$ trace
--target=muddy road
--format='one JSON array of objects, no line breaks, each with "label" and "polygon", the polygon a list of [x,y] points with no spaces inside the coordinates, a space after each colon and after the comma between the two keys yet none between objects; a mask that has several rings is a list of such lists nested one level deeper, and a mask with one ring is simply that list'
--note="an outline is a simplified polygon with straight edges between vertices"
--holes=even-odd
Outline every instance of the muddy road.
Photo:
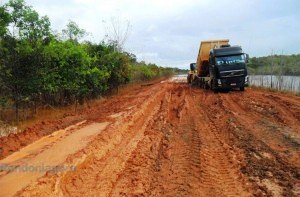
[{"label": "muddy road", "polygon": [[[44,131],[47,124],[26,130],[25,134],[12,135],[0,140],[2,155],[0,177],[0,196],[144,196],[300,196],[300,97],[247,88],[245,92],[234,91],[216,94],[210,91],[190,87],[186,84],[172,81],[163,82],[137,87],[106,100],[78,116],[67,117],[63,121],[51,122],[50,131],[39,133],[38,129]],[[68,121],[73,124],[65,128],[59,126]],[[77,124],[73,123],[77,118]],[[13,146],[12,142],[18,145]]]}]

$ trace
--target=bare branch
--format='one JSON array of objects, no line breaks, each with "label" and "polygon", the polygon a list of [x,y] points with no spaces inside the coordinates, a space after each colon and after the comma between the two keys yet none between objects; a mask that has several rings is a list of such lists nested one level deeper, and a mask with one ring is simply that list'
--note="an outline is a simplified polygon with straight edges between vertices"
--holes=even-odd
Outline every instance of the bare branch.
[{"label": "bare branch", "polygon": [[108,37],[108,41],[114,43],[115,47],[115,50],[119,51],[123,51],[122,50],[129,36],[131,28],[131,25],[129,21],[127,20],[123,21],[119,18],[121,17],[111,17],[109,23],[106,23],[106,21],[102,21],[103,25],[104,23],[106,34],[105,32],[107,39]]}]

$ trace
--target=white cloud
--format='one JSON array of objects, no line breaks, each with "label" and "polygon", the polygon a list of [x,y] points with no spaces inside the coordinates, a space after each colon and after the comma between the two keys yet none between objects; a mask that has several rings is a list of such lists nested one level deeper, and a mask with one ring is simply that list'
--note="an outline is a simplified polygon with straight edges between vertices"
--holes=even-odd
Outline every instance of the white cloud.
[{"label": "white cloud", "polygon": [[206,39],[225,38],[229,38],[232,44],[238,44],[243,46],[244,50],[254,56],[268,55],[273,50],[278,53],[283,53],[288,54],[300,52],[300,36],[299,32],[300,28],[300,12],[299,14],[300,1],[296,0],[288,0],[284,1],[280,0],[242,0],[238,1],[234,0],[226,0],[222,1],[216,0],[64,0],[27,0],[28,4],[32,6],[43,15],[49,15],[53,28],[59,30],[63,28],[70,19],[78,23],[80,27],[85,29],[93,34],[93,40],[98,42],[104,38],[104,28],[102,22],[104,20],[108,21],[112,16],[118,16],[131,22],[132,27],[132,31],[126,45],[126,49],[136,54],[140,60],[156,63],[162,65],[185,67],[187,68],[190,62],[194,62],[196,58],[200,41]]}]

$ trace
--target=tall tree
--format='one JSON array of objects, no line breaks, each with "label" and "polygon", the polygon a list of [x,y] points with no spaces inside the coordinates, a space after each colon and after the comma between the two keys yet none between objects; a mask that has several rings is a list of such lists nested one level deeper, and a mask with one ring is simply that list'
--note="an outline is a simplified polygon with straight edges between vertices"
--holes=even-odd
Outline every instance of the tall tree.
[{"label": "tall tree", "polygon": [[39,93],[39,70],[43,62],[41,59],[41,52],[43,49],[43,39],[50,36],[50,23],[48,17],[40,17],[37,12],[32,9],[31,7],[27,6],[23,0],[11,0],[6,4],[4,5],[9,15],[9,21],[7,25],[11,27],[10,31],[6,31],[2,37],[0,51],[0,77],[2,82],[10,94],[9,95],[15,104],[16,110],[16,116],[18,121],[19,107],[21,103],[29,101]]},{"label": "tall tree", "polygon": [[12,32],[10,33],[12,37],[29,39],[32,41],[50,36],[51,32],[50,31],[50,22],[48,17],[46,16],[40,17],[38,13],[31,7],[26,5],[24,0],[10,0],[7,4],[6,6],[11,10],[10,14],[11,20]]},{"label": "tall tree", "polygon": [[69,23],[67,25],[66,29],[64,29],[62,30],[63,34],[67,39],[77,42],[87,34],[87,32],[83,29],[82,29],[73,21],[69,21]]},{"label": "tall tree", "polygon": [[0,37],[1,37],[6,34],[7,30],[7,27],[10,21],[10,16],[8,12],[7,11],[5,6],[0,6]]}]

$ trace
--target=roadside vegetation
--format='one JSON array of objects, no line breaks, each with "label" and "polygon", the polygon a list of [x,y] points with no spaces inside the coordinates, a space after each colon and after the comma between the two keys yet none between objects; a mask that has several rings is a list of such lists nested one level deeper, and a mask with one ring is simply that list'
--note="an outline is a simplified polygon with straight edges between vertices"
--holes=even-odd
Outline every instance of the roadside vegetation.
[{"label": "roadside vegetation", "polygon": [[248,67],[249,73],[255,76],[250,76],[250,84],[261,87],[269,88],[273,90],[282,91],[291,91],[298,94],[300,90],[300,83],[299,79],[300,73],[300,54],[296,55],[272,55],[264,57],[255,57],[251,58]]},{"label": "roadside vegetation", "polygon": [[89,99],[97,98],[107,92],[116,89],[122,85],[132,82],[151,80],[156,78],[170,76],[176,71],[172,68],[168,68],[160,67],[154,64],[147,64],[143,62],[138,62],[135,55],[122,50],[117,41],[111,40],[98,43],[94,43],[87,41],[82,41],[86,34],[85,30],[80,28],[75,22],[69,21],[68,25],[60,33],[56,33],[52,30],[50,21],[47,16],[41,16],[30,6],[26,5],[25,0],[11,0],[6,4],[0,6],[0,118],[7,118],[5,111],[14,109],[15,120],[18,122],[20,117],[20,109],[25,110],[31,110],[35,112],[38,106],[48,105],[53,106],[64,106],[76,103],[82,104]]},{"label": "roadside vegetation", "polygon": [[283,75],[296,76],[300,76],[300,54],[294,55],[296,54],[292,55],[272,55],[264,57],[254,57],[250,59],[250,62],[248,66],[250,73],[256,75]]}]

